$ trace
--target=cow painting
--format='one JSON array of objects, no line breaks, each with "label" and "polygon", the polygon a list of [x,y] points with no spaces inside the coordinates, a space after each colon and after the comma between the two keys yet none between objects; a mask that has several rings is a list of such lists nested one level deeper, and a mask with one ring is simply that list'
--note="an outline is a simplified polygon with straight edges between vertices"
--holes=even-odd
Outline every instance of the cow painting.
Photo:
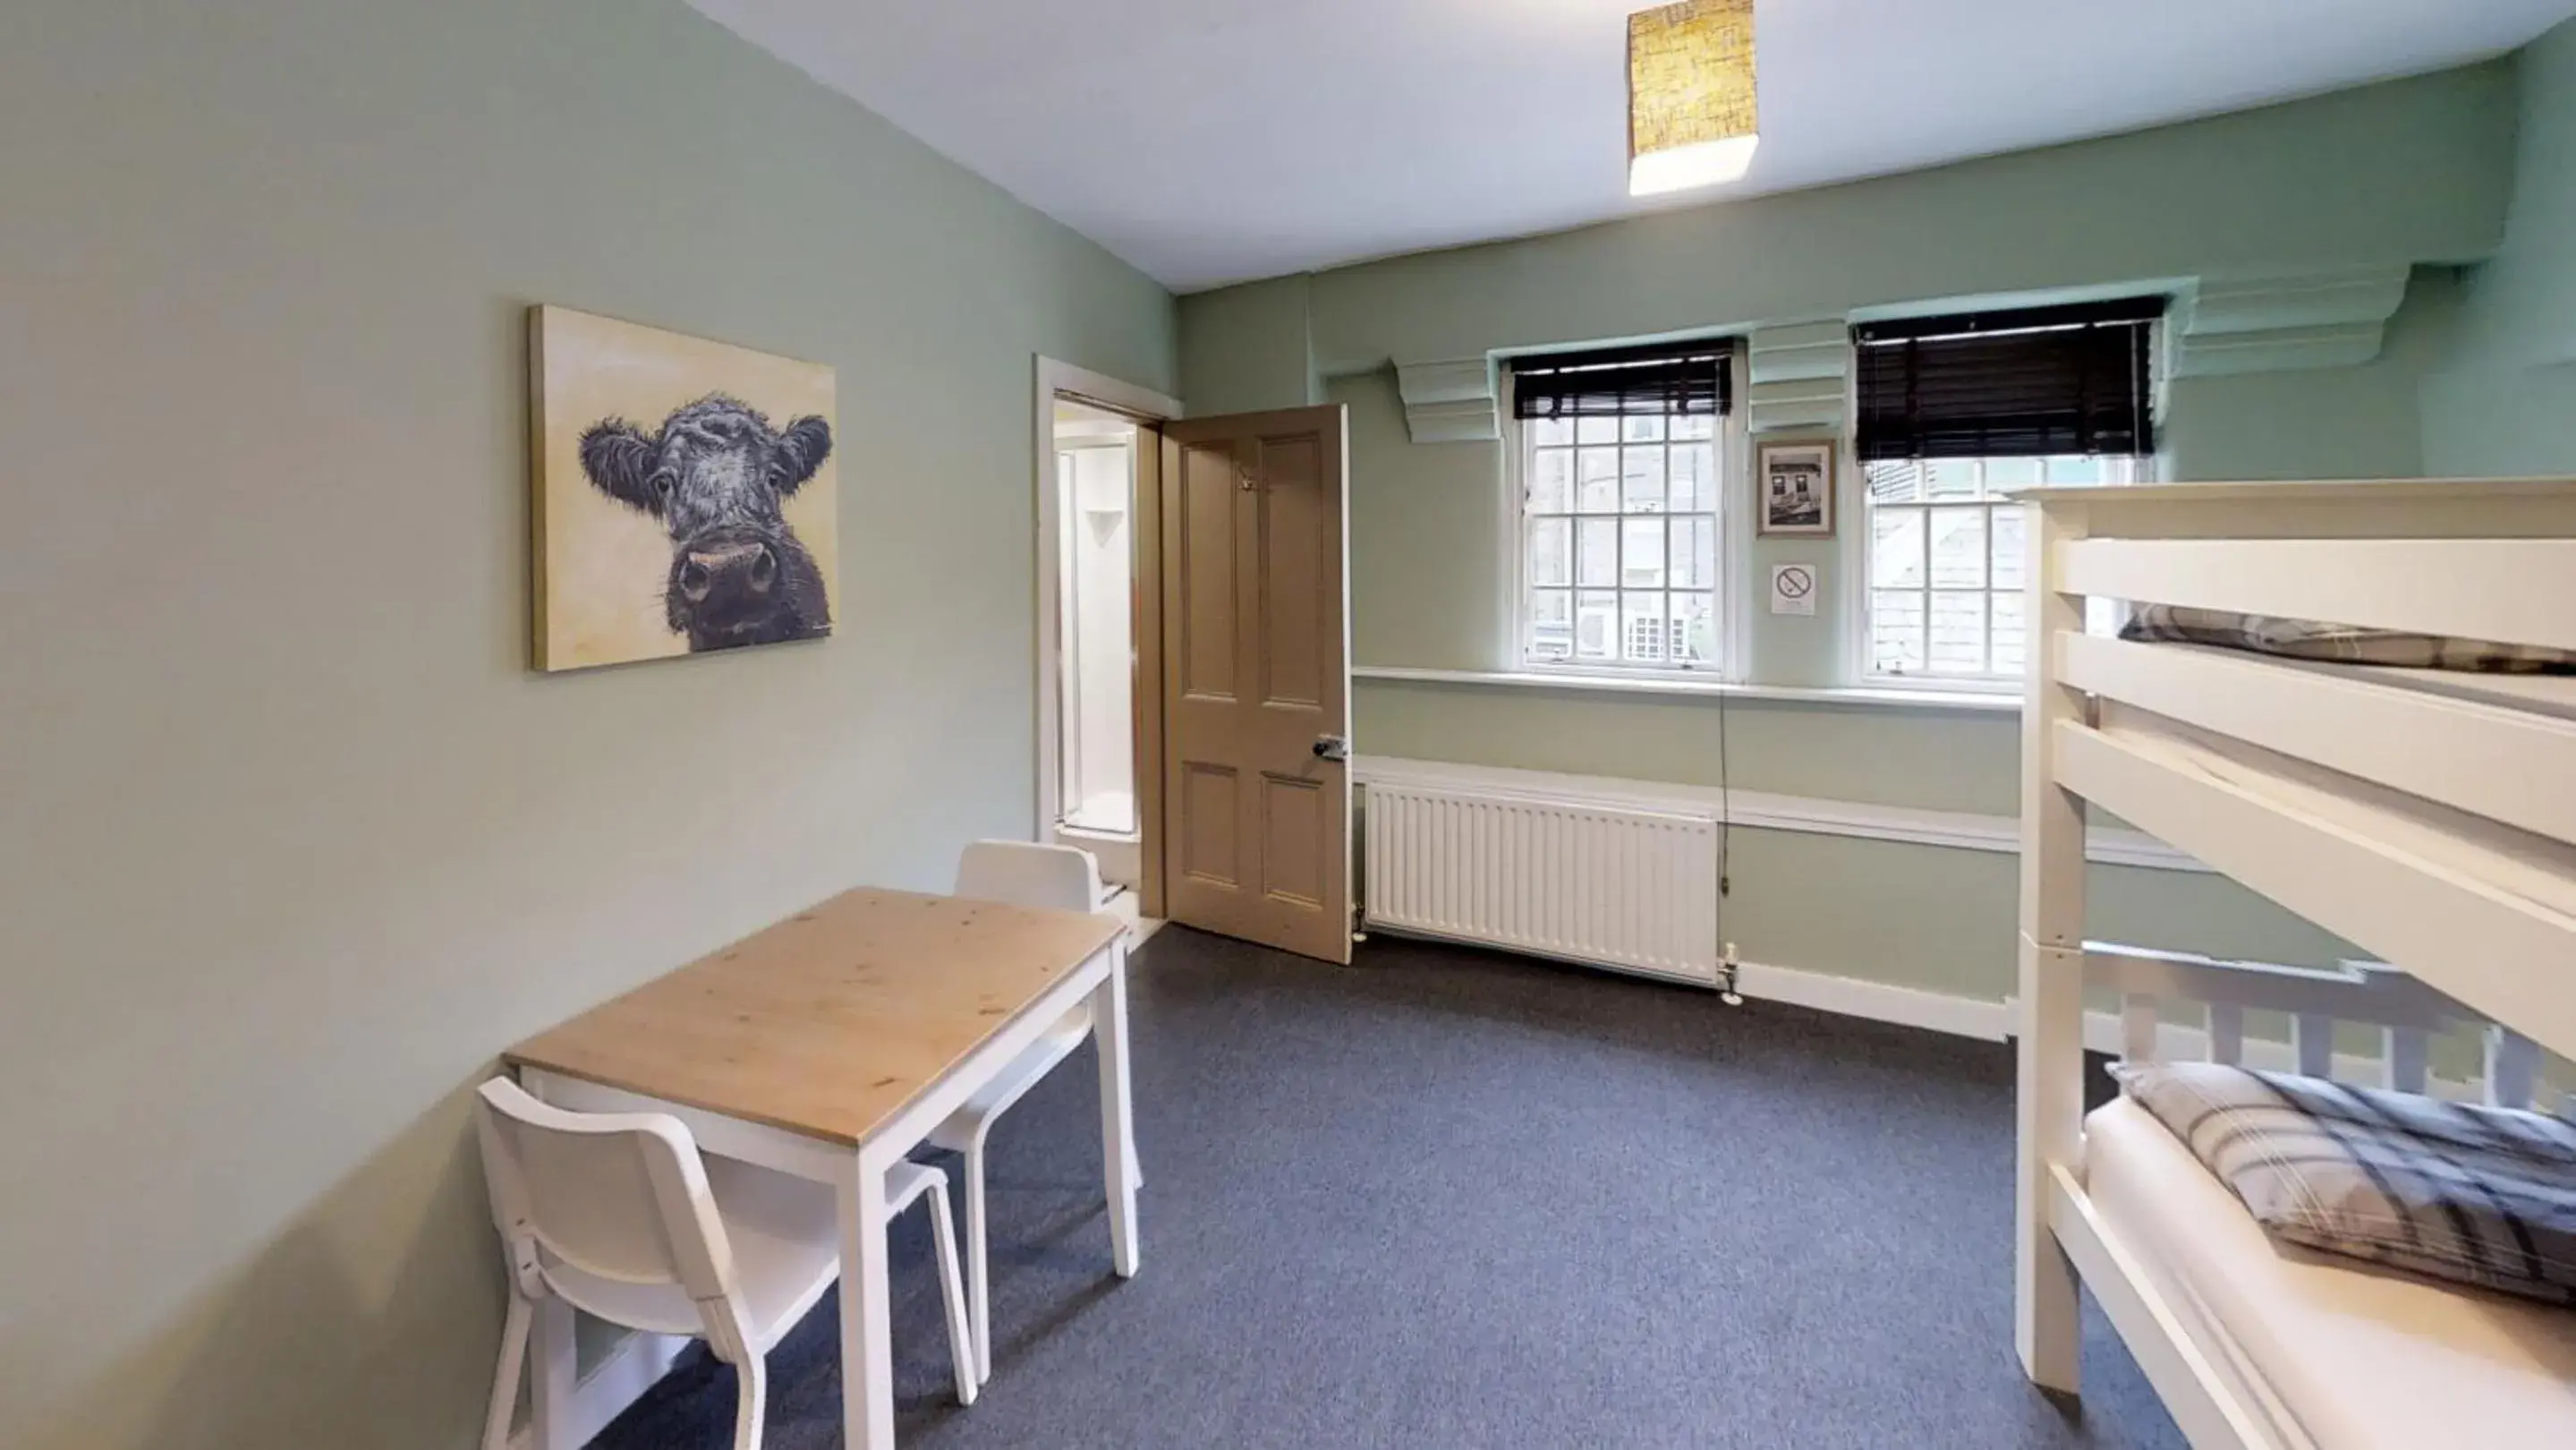
[{"label": "cow painting", "polygon": [[671,632],[686,636],[692,652],[810,638],[830,632],[829,603],[820,569],[783,516],[783,503],[811,480],[832,451],[831,426],[818,416],[799,417],[781,430],[743,402],[716,393],[679,407],[649,436],[621,417],[600,421],[585,431],[579,444],[582,471],[602,493],[662,523],[674,546],[663,599]]},{"label": "cow painting", "polygon": [[566,309],[544,306],[532,309],[535,663],[554,671],[826,638],[835,622],[839,550],[836,505],[840,490],[835,377],[830,367]]}]

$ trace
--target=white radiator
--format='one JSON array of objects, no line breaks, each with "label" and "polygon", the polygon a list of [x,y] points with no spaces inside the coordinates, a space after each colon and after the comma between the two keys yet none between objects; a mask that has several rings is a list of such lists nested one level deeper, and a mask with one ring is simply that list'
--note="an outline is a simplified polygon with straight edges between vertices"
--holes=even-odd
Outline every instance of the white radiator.
[{"label": "white radiator", "polygon": [[1365,796],[1364,919],[1371,928],[1471,942],[1603,966],[1714,984],[1718,974],[1718,828],[1713,817],[1446,787],[1370,781]]}]

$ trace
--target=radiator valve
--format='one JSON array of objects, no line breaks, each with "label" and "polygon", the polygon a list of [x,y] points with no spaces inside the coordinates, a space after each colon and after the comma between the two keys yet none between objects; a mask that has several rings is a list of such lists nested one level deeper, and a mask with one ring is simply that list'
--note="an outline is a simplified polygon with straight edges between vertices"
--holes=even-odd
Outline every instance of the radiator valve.
[{"label": "radiator valve", "polygon": [[1742,1006],[1744,1001],[1738,990],[1739,965],[1736,944],[1729,942],[1724,944],[1721,966],[1720,989],[1721,1001],[1730,1006]]}]

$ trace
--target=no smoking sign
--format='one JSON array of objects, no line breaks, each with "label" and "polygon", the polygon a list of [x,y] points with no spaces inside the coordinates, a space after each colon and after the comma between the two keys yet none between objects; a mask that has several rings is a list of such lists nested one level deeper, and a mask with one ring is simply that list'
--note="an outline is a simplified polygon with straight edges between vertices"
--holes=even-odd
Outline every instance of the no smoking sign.
[{"label": "no smoking sign", "polygon": [[1818,572],[1815,566],[1804,564],[1785,564],[1772,566],[1770,610],[1775,615],[1813,616],[1816,612],[1816,596],[1818,584]]}]

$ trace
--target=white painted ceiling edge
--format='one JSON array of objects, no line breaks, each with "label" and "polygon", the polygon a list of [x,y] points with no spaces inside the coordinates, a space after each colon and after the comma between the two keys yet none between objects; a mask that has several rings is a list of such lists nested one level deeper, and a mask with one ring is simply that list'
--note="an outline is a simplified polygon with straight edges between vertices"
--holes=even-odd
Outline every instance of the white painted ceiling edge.
[{"label": "white painted ceiling edge", "polygon": [[1641,200],[1626,196],[1624,18],[1637,0],[1047,0],[693,0],[689,3],[1180,292],[1366,259],[1550,231],[1656,210],[1824,185],[2203,117],[2489,58],[2520,46],[2576,12],[2576,0],[1831,0],[1758,0],[1763,142],[1748,178],[1728,188]]}]

